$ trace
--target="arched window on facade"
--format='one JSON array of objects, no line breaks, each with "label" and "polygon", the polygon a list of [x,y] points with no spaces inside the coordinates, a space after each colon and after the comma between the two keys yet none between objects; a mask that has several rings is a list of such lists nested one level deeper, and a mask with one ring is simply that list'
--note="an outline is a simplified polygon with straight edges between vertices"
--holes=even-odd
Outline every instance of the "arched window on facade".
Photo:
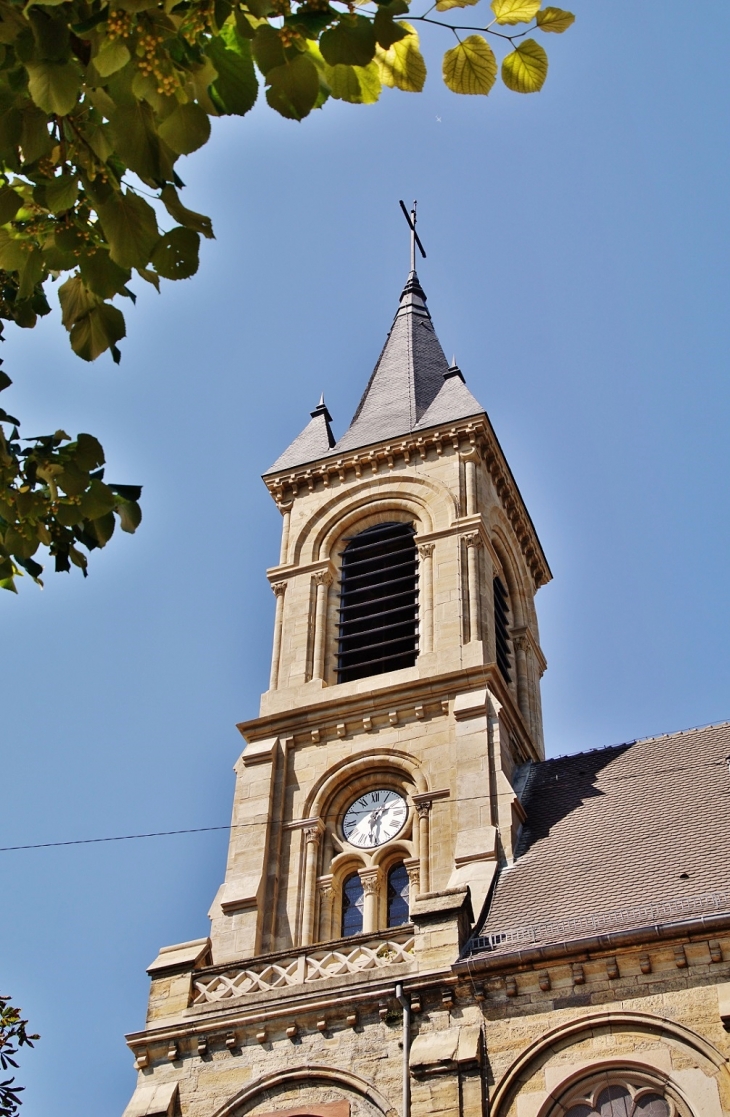
[{"label": "arched window on facade", "polygon": [[358,873],[356,871],[344,880],[342,895],[342,905],[341,936],[345,937],[361,933],[363,928],[364,889]]},{"label": "arched window on facade", "polygon": [[651,1088],[638,1090],[621,1084],[615,1084],[606,1087],[599,1092],[595,1100],[585,1099],[574,1104],[567,1110],[566,1117],[677,1117],[677,1111],[673,1103]]},{"label": "arched window on facade", "polygon": [[496,659],[498,667],[505,681],[509,683],[511,679],[511,653],[509,633],[509,600],[507,591],[500,577],[496,576],[493,581],[494,620],[495,626]]},{"label": "arched window on facade", "polygon": [[377,524],[349,539],[342,555],[337,674],[340,683],[414,665],[418,652],[418,568],[414,525],[398,522]]},{"label": "arched window on facade", "polygon": [[387,927],[395,927],[407,923],[409,919],[409,879],[404,863],[400,862],[393,866],[388,873],[387,880]]}]

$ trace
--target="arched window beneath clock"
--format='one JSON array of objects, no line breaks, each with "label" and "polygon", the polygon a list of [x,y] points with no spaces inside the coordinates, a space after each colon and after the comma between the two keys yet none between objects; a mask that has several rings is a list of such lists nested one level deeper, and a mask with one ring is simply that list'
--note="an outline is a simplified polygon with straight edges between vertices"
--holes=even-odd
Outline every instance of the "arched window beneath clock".
[{"label": "arched window beneath clock", "polygon": [[387,927],[396,927],[409,922],[409,880],[407,871],[403,861],[392,866],[387,875]]},{"label": "arched window beneath clock", "polygon": [[342,558],[338,631],[337,679],[340,683],[413,666],[418,653],[418,567],[414,525],[400,522],[388,522],[373,526],[348,539]]},{"label": "arched window beneath clock", "polygon": [[621,1084],[613,1084],[603,1089],[594,1101],[585,1100],[573,1105],[567,1110],[566,1117],[676,1117],[677,1110],[663,1095],[653,1090],[634,1091]]},{"label": "arched window beneath clock", "polygon": [[358,873],[356,872],[346,878],[343,884],[342,901],[341,936],[345,937],[361,933],[363,928],[364,889]]}]

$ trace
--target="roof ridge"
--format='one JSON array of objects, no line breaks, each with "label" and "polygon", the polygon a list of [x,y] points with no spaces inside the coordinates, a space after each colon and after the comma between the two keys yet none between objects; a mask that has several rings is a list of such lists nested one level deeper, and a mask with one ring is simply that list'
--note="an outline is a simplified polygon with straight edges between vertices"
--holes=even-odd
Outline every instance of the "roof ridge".
[{"label": "roof ridge", "polygon": [[636,738],[621,742],[615,742],[609,745],[599,746],[589,749],[583,749],[575,752],[561,754],[536,762],[536,764],[549,764],[557,761],[580,757],[602,752],[617,748],[622,748],[637,744],[678,737],[703,730],[712,729],[730,728],[730,720],[717,723],[712,722],[686,728],[678,731],[656,734],[641,738]]}]

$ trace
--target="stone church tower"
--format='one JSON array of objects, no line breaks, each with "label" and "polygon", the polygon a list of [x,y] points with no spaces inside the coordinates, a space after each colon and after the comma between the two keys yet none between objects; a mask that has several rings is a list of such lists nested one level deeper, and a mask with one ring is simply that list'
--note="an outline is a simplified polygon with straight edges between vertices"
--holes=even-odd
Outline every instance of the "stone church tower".
[{"label": "stone church tower", "polygon": [[152,984],[146,1029],[128,1036],[140,1078],[124,1117],[636,1117],[728,1117],[730,1111],[729,1043],[722,1025],[730,1016],[730,782],[724,760],[730,750],[727,725],[545,762],[539,684],[544,667],[533,597],[551,576],[540,542],[487,415],[441,348],[414,268],[379,359],[347,432],[336,442],[325,402],[263,478],[282,517],[281,558],[267,573],[276,601],[270,685],[257,718],[243,723],[227,868],[211,909],[211,937],[164,948],[149,968]]}]

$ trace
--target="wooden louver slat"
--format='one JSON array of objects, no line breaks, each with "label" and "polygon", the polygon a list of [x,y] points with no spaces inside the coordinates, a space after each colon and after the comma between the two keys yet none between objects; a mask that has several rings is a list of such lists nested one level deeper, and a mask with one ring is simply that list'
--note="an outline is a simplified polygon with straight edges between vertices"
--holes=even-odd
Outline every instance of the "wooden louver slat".
[{"label": "wooden louver slat", "polygon": [[344,682],[414,665],[418,650],[418,566],[413,524],[395,522],[376,525],[351,538],[342,554],[337,665],[338,682]]}]

